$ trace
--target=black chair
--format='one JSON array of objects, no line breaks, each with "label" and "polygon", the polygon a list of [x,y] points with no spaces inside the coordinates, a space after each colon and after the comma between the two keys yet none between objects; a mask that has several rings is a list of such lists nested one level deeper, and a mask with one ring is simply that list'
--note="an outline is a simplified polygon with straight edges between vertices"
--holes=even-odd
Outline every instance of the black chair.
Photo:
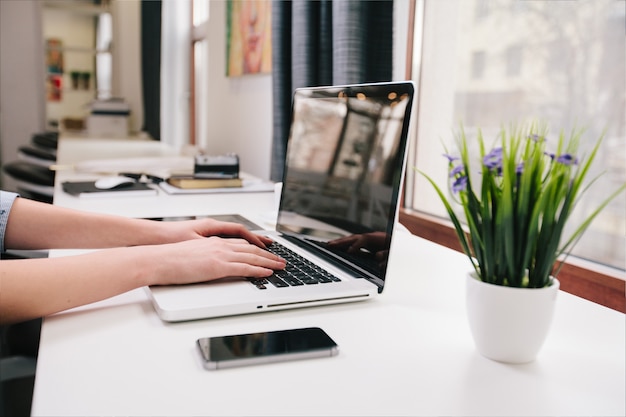
[{"label": "black chair", "polygon": [[59,135],[58,132],[45,132],[41,133],[37,133],[33,134],[31,140],[34,146],[50,151],[56,154],[56,150],[58,146],[58,139]]},{"label": "black chair", "polygon": [[3,167],[4,172],[15,180],[18,192],[24,197],[43,202],[51,203],[53,199],[55,174],[50,168],[56,161],[56,151],[58,144],[58,132],[44,132],[34,134],[31,139],[31,145],[22,146],[18,148],[18,160],[7,163]]},{"label": "black chair", "polygon": [[42,319],[38,319],[7,326],[0,326],[0,416],[29,416],[31,412],[32,396],[33,392],[41,325]]},{"label": "black chair", "polygon": [[[36,319],[8,325],[0,325],[0,416],[30,416],[36,369],[42,319]],[[1,255],[4,263],[8,259],[14,259],[33,258],[30,254],[6,252]],[[39,257],[48,255],[42,252],[35,255]]]},{"label": "black chair", "polygon": [[[42,319],[37,319],[11,325],[0,325],[0,416],[30,416],[32,399]],[[49,167],[56,162],[56,151],[58,143],[58,132],[53,132],[35,133],[31,139],[32,146],[22,146],[18,148],[18,160],[5,164],[2,169],[15,180],[18,192],[24,197],[48,203],[52,202],[55,174]],[[47,251],[8,251],[2,254],[2,259],[15,259],[47,256]]]},{"label": "black chair", "polygon": [[55,173],[48,168],[34,164],[30,162],[18,160],[3,165],[3,170],[11,177],[15,180],[17,187],[17,192],[24,197],[48,203],[52,203],[53,198]]},{"label": "black chair", "polygon": [[18,159],[25,160],[41,166],[48,167],[56,162],[56,153],[58,145],[58,132],[34,133],[31,138],[31,144],[19,147],[18,150]]},{"label": "black chair", "polygon": [[51,153],[50,151],[41,149],[36,147],[28,146],[22,146],[18,148],[18,159],[24,160],[40,166],[48,167],[56,162],[56,153]]}]

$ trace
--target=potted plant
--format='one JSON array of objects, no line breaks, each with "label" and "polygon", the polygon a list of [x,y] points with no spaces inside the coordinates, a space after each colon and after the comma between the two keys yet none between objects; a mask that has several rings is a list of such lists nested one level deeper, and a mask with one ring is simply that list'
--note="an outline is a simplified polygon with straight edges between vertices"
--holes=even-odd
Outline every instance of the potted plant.
[{"label": "potted plant", "polygon": [[90,88],[90,81],[91,73],[87,71],[82,71],[84,72],[80,72],[80,77],[82,85],[82,89],[87,90]]},{"label": "potted plant", "polygon": [[79,87],[79,82],[81,74],[81,72],[76,70],[70,72],[70,75],[72,83],[72,88],[74,89],[78,89]]},{"label": "potted plant", "polygon": [[[625,184],[603,201],[567,238],[563,238],[566,224],[577,202],[589,185],[584,182],[601,143],[600,137],[587,157],[577,155],[582,130],[573,131],[568,138],[562,131],[552,152],[548,150],[547,127],[539,123],[529,123],[520,127],[502,128],[492,149],[487,149],[481,130],[477,133],[478,156],[476,161],[472,160],[466,134],[462,126],[456,137],[456,153],[446,152],[452,198],[448,199],[439,186],[425,173],[421,173],[432,185],[441,199],[452,222],[461,245],[473,268],[466,278],[468,319],[477,348],[484,356],[500,361],[519,363],[532,361],[542,345],[549,328],[559,283],[556,277],[564,259],[598,213],[625,188]],[[450,201],[455,201],[461,206],[467,227],[467,233]]]}]

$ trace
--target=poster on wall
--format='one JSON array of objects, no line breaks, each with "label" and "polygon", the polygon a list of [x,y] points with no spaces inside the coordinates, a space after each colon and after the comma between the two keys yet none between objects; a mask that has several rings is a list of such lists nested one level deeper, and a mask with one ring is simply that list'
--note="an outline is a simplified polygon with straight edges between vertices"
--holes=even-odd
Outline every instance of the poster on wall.
[{"label": "poster on wall", "polygon": [[46,84],[47,100],[51,102],[56,102],[61,101],[62,97],[63,78],[64,66],[63,52],[62,47],[63,45],[61,39],[52,38],[46,39],[46,73],[47,71]]},{"label": "poster on wall", "polygon": [[61,74],[49,74],[47,77],[47,87],[46,85],[47,93],[47,100],[51,102],[56,102],[61,101],[62,97],[63,77]]},{"label": "poster on wall", "polygon": [[227,9],[226,35],[227,43],[226,75],[232,77],[250,74],[271,73],[271,0],[227,0]]},{"label": "poster on wall", "polygon": [[62,47],[62,41],[58,39],[54,38],[49,38],[47,42],[46,48],[47,54],[46,58],[47,72],[51,74],[63,74],[64,70],[63,54]]}]

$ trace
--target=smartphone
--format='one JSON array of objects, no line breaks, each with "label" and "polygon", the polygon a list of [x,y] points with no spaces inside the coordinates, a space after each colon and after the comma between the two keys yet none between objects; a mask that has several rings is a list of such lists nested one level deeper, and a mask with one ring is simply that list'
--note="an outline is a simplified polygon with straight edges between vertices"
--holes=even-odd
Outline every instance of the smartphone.
[{"label": "smartphone", "polygon": [[202,338],[197,340],[197,344],[204,363],[204,367],[211,370],[266,363],[309,358],[333,356],[338,353],[338,346],[321,328],[313,327],[245,334]]}]

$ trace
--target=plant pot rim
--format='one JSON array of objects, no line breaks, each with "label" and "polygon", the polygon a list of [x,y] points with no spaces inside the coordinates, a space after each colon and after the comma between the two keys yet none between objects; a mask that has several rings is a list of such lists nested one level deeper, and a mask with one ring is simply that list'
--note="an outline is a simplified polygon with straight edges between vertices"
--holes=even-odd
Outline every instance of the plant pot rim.
[{"label": "plant pot rim", "polygon": [[467,276],[471,278],[478,283],[487,285],[498,288],[504,288],[512,290],[552,290],[556,287],[557,291],[560,287],[560,282],[557,277],[551,276],[551,283],[546,286],[538,288],[530,287],[517,287],[502,285],[486,282],[480,279],[476,271],[472,270],[467,272]]}]

